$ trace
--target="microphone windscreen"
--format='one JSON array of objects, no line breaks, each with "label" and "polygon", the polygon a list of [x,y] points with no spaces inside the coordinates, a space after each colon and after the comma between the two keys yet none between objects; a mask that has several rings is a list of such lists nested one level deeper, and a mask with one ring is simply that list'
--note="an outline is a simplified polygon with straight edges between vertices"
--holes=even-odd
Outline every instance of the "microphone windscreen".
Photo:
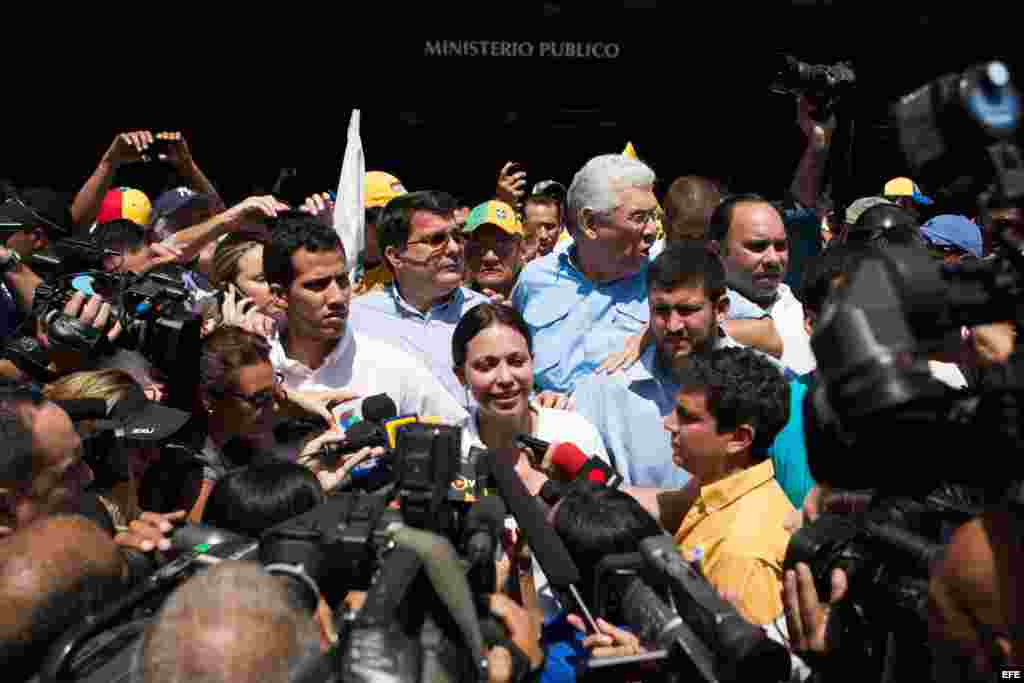
[{"label": "microphone windscreen", "polygon": [[528,544],[552,586],[560,589],[579,582],[581,574],[555,530],[547,523],[542,510],[534,497],[530,495],[514,469],[508,462],[507,453],[492,460],[492,478],[501,496],[512,512],[520,528],[526,535]]},{"label": "microphone windscreen", "polygon": [[362,407],[363,420],[370,421],[378,424],[390,419],[396,417],[398,413],[396,404],[392,398],[385,393],[368,396],[363,402]]},{"label": "microphone windscreen", "polygon": [[588,461],[588,457],[574,444],[570,442],[559,443],[554,450],[552,454],[552,463],[565,473],[571,476],[575,477]]}]

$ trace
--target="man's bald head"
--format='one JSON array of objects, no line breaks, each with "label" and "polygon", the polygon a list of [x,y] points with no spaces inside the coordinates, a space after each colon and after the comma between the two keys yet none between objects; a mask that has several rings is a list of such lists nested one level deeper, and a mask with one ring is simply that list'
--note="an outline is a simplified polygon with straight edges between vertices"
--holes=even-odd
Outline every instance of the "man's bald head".
[{"label": "man's bald head", "polygon": [[253,562],[223,562],[190,580],[174,592],[144,636],[141,663],[143,678],[147,683],[241,683],[256,680],[267,683],[286,682],[291,671],[307,658],[319,653],[319,637],[310,615],[291,600],[280,581]]},{"label": "man's bald head", "polygon": [[5,616],[0,622],[0,664],[17,663],[28,671],[36,668],[45,649],[55,638],[114,598],[121,589],[124,566],[122,556],[110,536],[88,519],[78,516],[56,516],[43,519],[21,528],[16,533],[0,542],[0,610]]},{"label": "man's bald head", "polygon": [[673,242],[685,239],[704,240],[711,215],[723,197],[721,187],[713,180],[698,176],[682,176],[673,182],[666,193],[663,202],[665,214],[665,228],[668,241]]}]

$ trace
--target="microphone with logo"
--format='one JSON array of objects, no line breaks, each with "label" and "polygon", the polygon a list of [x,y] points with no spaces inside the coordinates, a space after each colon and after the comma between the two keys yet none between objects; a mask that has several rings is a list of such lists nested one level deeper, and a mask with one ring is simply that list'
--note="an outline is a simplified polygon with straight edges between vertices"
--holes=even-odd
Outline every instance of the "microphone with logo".
[{"label": "microphone with logo", "polygon": [[[347,457],[365,448],[379,448],[389,449],[391,444],[387,427],[388,422],[398,419],[395,401],[385,394],[377,394],[367,397],[362,403],[362,419],[347,427],[344,440],[324,444],[315,456],[325,469],[335,470],[346,464]],[[386,454],[354,463],[348,471],[349,483],[341,488],[356,488],[364,490],[375,490],[390,482],[390,461]]]},{"label": "microphone with logo", "polygon": [[[588,481],[616,488],[622,483],[623,478],[614,468],[596,456],[588,456],[575,444],[568,442],[557,444],[552,453],[551,464],[566,477],[567,481],[549,479],[540,490],[539,495],[548,505],[553,505],[568,493],[577,482]],[[522,445],[528,448],[536,455],[543,457],[551,446],[548,442],[526,435],[520,435],[517,439]]]}]

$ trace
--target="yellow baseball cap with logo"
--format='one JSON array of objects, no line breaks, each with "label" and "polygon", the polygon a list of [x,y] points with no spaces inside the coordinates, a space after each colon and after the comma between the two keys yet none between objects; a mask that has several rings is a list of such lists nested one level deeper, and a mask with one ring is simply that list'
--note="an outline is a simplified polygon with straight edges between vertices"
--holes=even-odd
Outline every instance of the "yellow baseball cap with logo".
[{"label": "yellow baseball cap with logo", "polygon": [[933,200],[922,193],[919,186],[909,178],[903,177],[898,177],[892,179],[885,184],[882,195],[887,198],[904,197],[912,197],[918,204],[928,205],[932,204]]},{"label": "yellow baseball cap with logo", "polygon": [[482,225],[491,224],[514,236],[524,236],[524,229],[515,210],[506,203],[496,200],[492,200],[479,205],[472,210],[467,218],[463,232],[468,234],[473,232]]},{"label": "yellow baseball cap with logo", "polygon": [[375,208],[385,206],[391,199],[406,194],[406,190],[399,179],[387,173],[378,171],[368,171],[365,176],[365,197],[364,202],[365,208]]}]

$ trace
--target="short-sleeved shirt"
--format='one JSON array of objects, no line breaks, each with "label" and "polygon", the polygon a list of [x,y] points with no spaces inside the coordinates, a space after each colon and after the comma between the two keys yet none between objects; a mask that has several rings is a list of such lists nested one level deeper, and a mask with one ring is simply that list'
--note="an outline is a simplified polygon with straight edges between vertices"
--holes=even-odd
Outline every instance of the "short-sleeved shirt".
[{"label": "short-sleeved shirt", "polygon": [[350,308],[349,325],[357,332],[372,338],[378,338],[401,348],[419,360],[460,404],[467,409],[474,405],[472,398],[457,379],[453,370],[452,339],[455,327],[464,314],[476,306],[488,301],[488,297],[463,287],[455,289],[447,299],[423,313],[407,302],[401,295],[396,284],[392,283],[381,290],[353,299]]},{"label": "short-sleeved shirt", "polygon": [[674,538],[685,558],[698,561],[701,572],[719,592],[734,592],[738,597],[737,607],[747,619],[759,625],[770,624],[782,614],[781,590],[783,585],[783,564],[790,536],[784,527],[785,521],[795,509],[777,482],[772,461],[767,460],[709,485],[702,486],[698,497],[686,515]]},{"label": "short-sleeved shirt", "polygon": [[594,284],[574,264],[576,251],[574,247],[563,252],[556,251],[525,266],[512,293],[511,303],[523,316],[533,336],[535,384],[538,389],[571,394],[578,380],[593,372],[610,354],[621,352],[628,338],[644,333],[649,321],[646,281],[646,264],[638,273],[609,283]]}]

